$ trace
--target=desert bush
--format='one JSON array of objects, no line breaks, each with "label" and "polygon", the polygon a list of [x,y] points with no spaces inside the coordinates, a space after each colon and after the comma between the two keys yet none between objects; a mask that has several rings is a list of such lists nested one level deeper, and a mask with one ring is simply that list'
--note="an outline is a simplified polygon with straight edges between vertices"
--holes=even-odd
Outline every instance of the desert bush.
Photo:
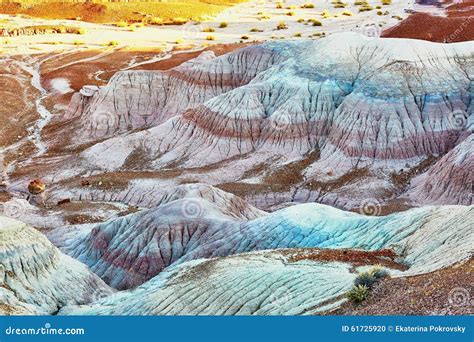
[{"label": "desert bush", "polygon": [[306,3],[302,5],[301,4],[301,8],[308,9],[315,8],[315,5],[314,4],[309,2],[310,3]]},{"label": "desert bush", "polygon": [[280,21],[277,26],[277,30],[281,30],[288,29],[288,27],[284,21]]},{"label": "desert bush", "polygon": [[226,22],[221,22],[219,26],[219,28],[227,28],[228,27],[228,23]]},{"label": "desert bush", "polygon": [[204,27],[203,32],[210,33],[215,32],[215,29],[213,28],[207,27],[209,28],[205,28]]},{"label": "desert bush", "polygon": [[76,32],[78,33],[76,34],[82,35],[86,33],[86,29],[84,28],[78,28]]},{"label": "desert bush", "polygon": [[350,11],[346,10],[341,13],[341,14],[345,16],[353,16],[353,13]]},{"label": "desert bush", "polygon": [[124,28],[128,26],[128,23],[124,21],[121,21],[116,23],[115,24],[116,27]]},{"label": "desert bush", "polygon": [[390,0],[382,0],[382,4],[385,5],[391,5],[392,1]]},{"label": "desert bush", "polygon": [[106,44],[106,46],[112,46],[110,47],[114,46],[118,46],[119,44],[119,42],[114,40],[115,41],[111,41]]},{"label": "desert bush", "polygon": [[253,28],[249,31],[252,32],[264,32],[264,30],[262,29],[257,28]]},{"label": "desert bush", "polygon": [[210,41],[214,41],[216,39],[215,36],[211,35],[208,35],[206,38],[206,40]]},{"label": "desert bush", "polygon": [[246,35],[245,35],[241,36],[242,41],[243,40],[247,40],[251,38],[250,37]]},{"label": "desert bush", "polygon": [[368,287],[366,288],[370,288],[373,286],[377,279],[375,278],[373,274],[367,271],[368,272],[363,272],[358,274],[354,281],[354,285],[357,286],[362,285]]},{"label": "desert bush", "polygon": [[163,25],[163,19],[160,17],[153,17],[151,18],[149,23],[152,25]]},{"label": "desert bush", "polygon": [[176,17],[172,19],[171,22],[174,25],[183,25],[187,23],[188,21],[189,20],[183,17]]},{"label": "desert bush", "polygon": [[387,269],[380,265],[375,265],[377,266],[373,266],[369,271],[376,279],[381,279],[386,277],[389,276],[389,273]]},{"label": "desert bush", "polygon": [[357,285],[352,288],[346,295],[349,300],[350,301],[357,304],[362,302],[368,298],[369,292],[369,288],[363,285]]}]

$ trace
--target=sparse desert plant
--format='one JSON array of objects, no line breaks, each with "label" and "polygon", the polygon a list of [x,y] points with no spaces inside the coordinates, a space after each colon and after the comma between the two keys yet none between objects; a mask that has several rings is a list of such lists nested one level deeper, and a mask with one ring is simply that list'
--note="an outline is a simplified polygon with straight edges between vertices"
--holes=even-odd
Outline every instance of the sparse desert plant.
[{"label": "sparse desert plant", "polygon": [[277,26],[277,30],[281,30],[288,29],[288,27],[284,21],[280,21]]},{"label": "sparse desert plant", "polygon": [[302,37],[302,34],[300,33],[296,33],[295,32],[294,37],[298,38]]},{"label": "sparse desert plant", "polygon": [[171,22],[174,25],[183,25],[187,23],[188,21],[189,20],[183,17],[176,17],[172,19]]},{"label": "sparse desert plant", "polygon": [[77,34],[82,35],[86,33],[86,29],[84,28],[78,28],[76,32]]},{"label": "sparse desert plant", "polygon": [[210,41],[214,41],[216,39],[215,36],[211,35],[208,35],[206,38],[206,40]]},{"label": "sparse desert plant", "polygon": [[221,22],[219,26],[219,28],[227,28],[228,27],[228,23],[226,22]]},{"label": "sparse desert plant", "polygon": [[353,16],[353,13],[351,11],[347,10],[346,10],[341,13],[341,14],[345,16]]},{"label": "sparse desert plant", "polygon": [[301,18],[300,18],[296,21],[299,23],[304,23],[305,21],[305,19]]},{"label": "sparse desert plant", "polygon": [[288,16],[294,16],[295,14],[295,12],[291,11],[290,11],[285,14]]},{"label": "sparse desert plant", "polygon": [[372,11],[373,9],[373,7],[369,5],[363,5],[365,6],[361,6],[359,9],[359,12],[363,12]]},{"label": "sparse desert plant", "polygon": [[163,25],[163,19],[160,17],[153,17],[151,18],[149,23],[152,25]]},{"label": "sparse desert plant", "polygon": [[322,26],[322,22],[318,20],[314,19],[310,20],[310,22],[311,22],[313,26]]},{"label": "sparse desert plant", "polygon": [[250,37],[246,35],[245,35],[241,36],[242,41],[243,40],[247,40],[251,38]]},{"label": "sparse desert plant", "polygon": [[178,38],[180,39],[176,39],[175,44],[183,44],[184,43],[184,39]]},{"label": "sparse desert plant", "polygon": [[108,46],[112,47],[114,46],[118,46],[119,44],[119,42],[115,40],[111,41],[110,41],[105,45]]},{"label": "sparse desert plant", "polygon": [[331,17],[331,15],[329,11],[328,10],[324,10],[321,14],[322,17],[326,19]]},{"label": "sparse desert plant", "polygon": [[134,32],[136,31],[137,27],[134,25],[132,25],[129,27],[129,31]]},{"label": "sparse desert plant", "polygon": [[377,266],[373,266],[369,271],[377,280],[380,279],[387,277],[389,274],[388,270],[384,267],[380,265],[375,265]]},{"label": "sparse desert plant", "polygon": [[73,45],[78,46],[85,45],[85,42],[77,40],[73,42]]},{"label": "sparse desert plant", "polygon": [[279,2],[276,4],[276,8],[278,9],[282,9],[283,7],[283,3]]},{"label": "sparse desert plant", "polygon": [[349,300],[350,301],[354,303],[358,304],[362,302],[368,298],[369,292],[369,288],[363,285],[357,285],[352,288],[346,295]]},{"label": "sparse desert plant", "polygon": [[385,5],[391,5],[392,3],[392,1],[390,0],[382,0],[382,4]]},{"label": "sparse desert plant", "polygon": [[355,278],[354,283],[355,286],[360,286],[360,285],[364,286],[368,288],[371,288],[377,280],[371,272],[367,271],[365,272],[359,273],[357,277]]},{"label": "sparse desert plant", "polygon": [[128,26],[128,23],[124,21],[120,21],[120,22],[115,23],[115,26],[120,28],[124,28]]},{"label": "sparse desert plant", "polygon": [[202,31],[206,33],[211,33],[215,32],[215,29],[214,28],[206,27],[208,28],[204,28]]},{"label": "sparse desert plant", "polygon": [[308,9],[315,8],[315,5],[313,3],[307,2],[309,3],[306,3],[300,6],[301,8]]},{"label": "sparse desert plant", "polygon": [[249,32],[264,32],[264,30],[262,29],[257,28],[253,28],[249,30],[251,31]]}]

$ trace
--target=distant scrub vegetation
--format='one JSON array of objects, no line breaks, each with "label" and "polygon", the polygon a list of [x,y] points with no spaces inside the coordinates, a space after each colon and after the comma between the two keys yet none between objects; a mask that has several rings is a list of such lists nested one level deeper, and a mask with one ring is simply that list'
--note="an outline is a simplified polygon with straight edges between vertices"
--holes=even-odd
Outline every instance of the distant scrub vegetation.
[{"label": "distant scrub vegetation", "polygon": [[181,23],[193,20],[200,20],[203,18],[216,15],[223,10],[231,6],[246,0],[187,0],[145,1],[141,0],[117,1],[94,0],[90,1],[62,0],[34,0],[10,1],[0,0],[0,12],[7,14],[22,14],[49,19],[77,19],[90,22],[103,23],[116,23],[121,22],[132,23],[149,21],[153,24],[159,24],[152,19],[157,17],[161,19],[163,24]]}]

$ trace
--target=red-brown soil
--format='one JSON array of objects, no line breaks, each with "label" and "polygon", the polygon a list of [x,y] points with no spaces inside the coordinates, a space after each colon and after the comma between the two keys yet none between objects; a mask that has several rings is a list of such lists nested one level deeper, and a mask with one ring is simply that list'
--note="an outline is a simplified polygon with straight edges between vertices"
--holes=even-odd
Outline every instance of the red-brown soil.
[{"label": "red-brown soil", "polygon": [[434,16],[426,13],[415,13],[403,21],[398,25],[383,32],[382,37],[399,38],[408,38],[426,40],[436,42],[451,43],[474,40],[474,15],[460,16],[453,13],[447,17]]},{"label": "red-brown soil", "polygon": [[[85,85],[105,85],[114,74],[122,69],[127,68],[129,64],[133,59],[136,63],[145,62],[164,52],[157,49],[150,49],[141,51],[126,49],[120,49],[118,50],[110,50],[110,54],[103,50],[93,50],[74,52],[58,56],[43,63],[42,68],[42,82],[45,89],[51,90],[51,81],[57,78],[62,78],[70,81],[70,86],[74,91],[78,91]],[[167,59],[148,64],[141,65],[129,70],[167,70],[198,56],[203,51],[187,52],[182,52],[174,51],[172,57]],[[211,46],[205,50],[213,50],[217,55],[221,55],[243,47],[246,44],[223,44]],[[49,107],[59,103],[65,105],[69,103],[72,93],[65,94],[57,94],[50,97],[48,103]]]},{"label": "red-brown soil", "polygon": [[354,266],[381,265],[392,269],[407,270],[406,266],[396,261],[397,255],[393,250],[386,249],[375,251],[356,250],[346,249],[308,249],[302,254],[298,254],[290,256],[290,262],[297,262],[302,260],[325,261],[336,261],[349,263]]},{"label": "red-brown soil", "polygon": [[368,299],[362,303],[357,305],[348,302],[340,308],[327,314],[347,315],[474,315],[474,258],[471,258],[468,262],[426,274],[417,276],[397,278],[387,278],[377,283],[371,291]]}]

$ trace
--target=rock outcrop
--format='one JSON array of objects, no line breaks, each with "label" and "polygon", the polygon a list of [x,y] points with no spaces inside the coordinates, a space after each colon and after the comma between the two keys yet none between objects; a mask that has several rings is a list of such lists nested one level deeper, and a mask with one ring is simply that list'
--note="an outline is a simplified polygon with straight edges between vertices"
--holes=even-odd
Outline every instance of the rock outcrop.
[{"label": "rock outcrop", "polygon": [[[236,53],[217,58],[212,51],[203,52],[199,57],[170,70],[161,72],[147,71],[125,71],[116,73],[107,86],[101,88],[91,96],[78,93],[74,96],[67,112],[65,119],[72,120],[76,130],[73,143],[89,141],[136,129],[150,127],[161,123],[173,116],[183,113],[186,109],[193,108],[214,97],[249,83],[257,74],[284,59],[285,51],[280,51],[276,48],[262,46],[258,48],[242,50]],[[76,140],[79,136],[83,139]]]},{"label": "rock outcrop", "polygon": [[289,263],[289,256],[276,251],[274,252],[254,253],[219,259],[201,260],[190,262],[171,268],[133,291],[125,291],[89,306],[64,308],[59,314],[88,315],[292,315],[313,314],[327,309],[344,301],[337,298],[349,290],[355,277],[350,264],[331,262],[321,263],[310,261]]},{"label": "rock outcrop", "polygon": [[[396,253],[398,263],[402,263],[409,269],[400,271],[396,264],[390,265],[392,277],[403,277],[425,274],[467,261],[473,256],[474,234],[472,230],[474,207],[453,206],[418,209],[384,218],[363,219],[357,215],[308,205],[293,207],[259,220],[267,222],[247,223],[255,228],[249,243],[245,243],[251,228],[240,228],[245,232],[236,238],[234,251],[253,250],[265,247],[276,248],[284,245],[297,247],[316,245],[332,250],[324,257],[322,251],[300,249],[263,251],[217,258],[192,260],[191,254],[181,260],[191,260],[183,263],[177,262],[152,279],[132,291],[125,291],[85,306],[71,306],[63,309],[59,314],[116,315],[249,315],[314,314],[336,308],[347,300],[342,296],[351,288],[358,269],[378,262],[368,259],[369,253],[365,254],[363,266],[355,256],[360,252],[345,250],[340,254],[348,256],[342,260],[337,258],[334,248],[343,247],[373,249],[388,248]],[[224,255],[215,239],[214,244],[198,247],[208,249],[208,256]],[[206,232],[200,236],[208,242],[213,239],[205,238]],[[386,262],[391,259],[386,258],[380,259]],[[231,241],[233,234],[225,241]]]},{"label": "rock outcrop", "polygon": [[68,305],[86,304],[98,299],[112,294],[114,291],[84,265],[68,256],[63,254],[47,240],[45,236],[32,228],[18,221],[0,216],[0,314],[6,315],[15,314],[52,314],[56,312],[62,307]]},{"label": "rock outcrop", "polygon": [[[404,260],[413,267],[423,254],[435,265],[443,260],[447,263],[461,261],[460,255],[469,255],[468,247],[462,248],[473,241],[473,233],[469,231],[474,212],[472,207],[425,207],[383,217],[370,217],[344,211],[318,204],[307,204],[294,206],[248,221],[233,217],[220,210],[218,206],[199,197],[175,200],[151,209],[106,222],[93,227],[89,225],[80,235],[75,231],[68,235],[68,229],[57,229],[49,234],[50,239],[66,253],[86,264],[107,283],[115,288],[122,289],[132,288],[142,284],[169,266],[203,258],[222,257],[246,252],[284,248],[346,248],[372,250],[394,247],[404,256]],[[407,246],[411,245],[411,239],[428,239],[431,234],[438,237],[448,233],[455,241],[444,246],[460,250],[454,261],[445,256],[431,255],[432,250],[438,248],[438,240],[432,239],[416,248],[417,258],[413,260],[405,256]],[[446,228],[446,233],[439,233]]]},{"label": "rock outcrop", "polygon": [[[361,193],[368,191],[382,203],[405,192],[404,185],[394,184],[391,177],[393,173],[410,170],[429,159],[447,154],[472,132],[472,80],[474,69],[472,42],[444,45],[421,41],[393,39],[372,39],[356,34],[346,33],[333,35],[320,41],[274,42],[250,47],[216,58],[201,58],[167,72],[132,71],[117,74],[108,85],[92,97],[86,107],[70,111],[71,120],[81,123],[77,133],[82,143],[95,135],[96,129],[91,126],[98,112],[110,111],[114,125],[107,125],[102,137],[139,128],[144,130],[103,141],[66,161],[68,172],[54,171],[54,179],[59,180],[74,175],[105,172],[144,171],[156,172],[180,170],[175,177],[161,180],[168,187],[195,180],[215,185],[249,199],[260,208],[268,208],[286,202],[310,200],[350,209],[362,201]],[[80,196],[93,197],[112,196],[111,192],[104,194],[81,189]],[[118,196],[120,201],[136,189],[131,186]],[[341,185],[350,196],[346,199],[338,200]],[[445,197],[442,204],[457,204],[457,198]],[[274,198],[264,198],[269,191]]]},{"label": "rock outcrop", "polygon": [[425,173],[413,179],[412,185],[407,194],[414,201],[418,204],[430,203],[439,204],[448,202],[452,202],[458,204],[469,205],[473,204],[474,188],[474,157],[473,153],[474,149],[474,135],[470,135],[466,140],[457,146],[442,158]]}]

